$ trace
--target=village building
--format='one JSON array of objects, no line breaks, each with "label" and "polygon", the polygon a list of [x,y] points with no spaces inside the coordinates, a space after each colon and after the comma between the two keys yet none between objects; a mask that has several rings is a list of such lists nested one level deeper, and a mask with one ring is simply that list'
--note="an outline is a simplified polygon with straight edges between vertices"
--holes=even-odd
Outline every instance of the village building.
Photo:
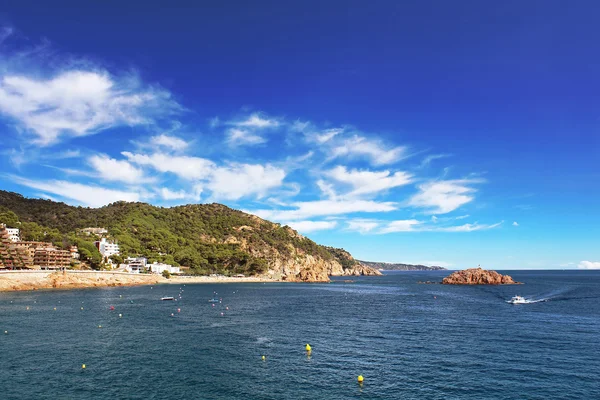
[{"label": "village building", "polygon": [[103,238],[99,241],[94,242],[100,253],[103,257],[109,259],[113,255],[119,255],[120,251],[119,250],[119,244],[109,241],[105,238]]},{"label": "village building", "polygon": [[165,271],[167,271],[172,274],[176,274],[180,273],[180,269],[179,267],[175,267],[169,264],[155,262],[147,265],[148,270],[153,273],[156,274],[161,274]]},{"label": "village building", "polygon": [[24,269],[31,268],[33,261],[29,256],[29,252],[24,249],[17,247],[10,237],[6,227],[3,224],[0,228],[0,269]]},{"label": "village building", "polygon": [[42,269],[63,269],[69,267],[72,259],[70,250],[60,250],[54,247],[40,247],[35,250],[34,258],[33,262],[35,266],[38,266]]},{"label": "village building", "polygon": [[90,228],[85,228],[81,229],[81,233],[82,232],[89,236],[90,235],[92,234],[97,235],[101,235],[106,234],[108,233],[107,229],[98,227],[88,227]]},{"label": "village building", "polygon": [[6,230],[8,234],[10,240],[14,242],[20,241],[20,230],[17,228],[6,228]]}]

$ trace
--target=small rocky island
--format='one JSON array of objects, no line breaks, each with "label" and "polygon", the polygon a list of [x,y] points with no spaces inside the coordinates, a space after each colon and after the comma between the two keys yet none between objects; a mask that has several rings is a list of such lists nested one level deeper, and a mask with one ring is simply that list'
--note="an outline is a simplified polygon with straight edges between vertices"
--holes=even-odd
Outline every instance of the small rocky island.
[{"label": "small rocky island", "polygon": [[472,268],[453,273],[442,280],[442,284],[457,285],[489,285],[512,284],[519,284],[520,282],[514,281],[512,277],[508,275],[502,275],[494,271],[489,270],[485,270],[481,268]]}]

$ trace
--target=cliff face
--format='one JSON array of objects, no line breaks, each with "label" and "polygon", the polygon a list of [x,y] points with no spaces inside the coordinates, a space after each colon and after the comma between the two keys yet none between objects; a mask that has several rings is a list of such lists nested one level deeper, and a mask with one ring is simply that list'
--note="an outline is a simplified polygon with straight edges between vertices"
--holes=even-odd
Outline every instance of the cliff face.
[{"label": "cliff face", "polygon": [[520,282],[516,282],[508,275],[502,275],[494,271],[488,270],[484,270],[481,268],[474,268],[455,272],[442,280],[442,284],[467,285],[489,285],[512,284],[517,284]]},{"label": "cliff face", "polygon": [[[70,206],[46,200],[28,199],[18,194],[0,191],[0,215],[16,214],[24,237],[30,236],[30,240],[49,240],[60,246],[73,244],[76,239],[81,248],[82,241],[93,242],[96,238],[82,233],[82,228],[95,227],[107,228],[109,237],[119,243],[122,256],[144,256],[158,261],[190,267],[190,272],[194,274],[222,273],[267,276],[274,279],[290,281],[328,281],[330,275],[370,275],[379,274],[372,269],[362,266],[345,250],[321,246],[287,226],[282,226],[220,204],[187,205],[170,208],[160,208],[148,204],[119,202],[97,209]],[[33,237],[32,235],[45,235],[52,231],[52,237]]]}]

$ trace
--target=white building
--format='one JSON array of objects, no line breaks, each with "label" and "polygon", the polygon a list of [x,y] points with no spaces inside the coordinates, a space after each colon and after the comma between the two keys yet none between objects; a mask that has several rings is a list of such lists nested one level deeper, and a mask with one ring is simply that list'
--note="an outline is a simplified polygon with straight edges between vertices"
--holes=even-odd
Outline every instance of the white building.
[{"label": "white building", "polygon": [[147,259],[143,257],[127,257],[124,263],[119,266],[124,269],[128,272],[135,273],[139,273],[146,269]]},{"label": "white building", "polygon": [[20,230],[17,228],[6,228],[9,238],[12,242],[16,242],[20,241]]},{"label": "white building", "polygon": [[80,230],[87,235],[93,234],[97,235],[101,235],[106,234],[109,232],[106,230],[108,229],[96,227],[98,228],[89,227],[91,228],[85,228]]},{"label": "white building", "polygon": [[113,255],[119,255],[119,246],[117,243],[113,243],[106,240],[106,238],[102,238],[100,241],[96,241],[95,244],[102,256],[108,258]]},{"label": "white building", "polygon": [[179,267],[175,267],[169,264],[166,264],[155,262],[147,265],[147,268],[153,273],[157,274],[161,274],[165,271],[167,271],[172,274],[175,273],[180,273],[180,269]]}]

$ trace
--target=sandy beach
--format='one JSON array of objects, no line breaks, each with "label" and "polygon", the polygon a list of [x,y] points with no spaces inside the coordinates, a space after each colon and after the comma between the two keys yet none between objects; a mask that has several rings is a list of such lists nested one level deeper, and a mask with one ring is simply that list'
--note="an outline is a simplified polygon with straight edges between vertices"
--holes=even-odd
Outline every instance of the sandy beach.
[{"label": "sandy beach", "polygon": [[173,276],[169,279],[153,274],[136,274],[106,271],[38,271],[0,271],[0,291],[21,291],[47,289],[65,289],[95,287],[128,286],[158,284],[216,283],[244,283],[273,282],[277,281],[268,278],[252,277],[237,278],[233,277],[191,276]]}]

